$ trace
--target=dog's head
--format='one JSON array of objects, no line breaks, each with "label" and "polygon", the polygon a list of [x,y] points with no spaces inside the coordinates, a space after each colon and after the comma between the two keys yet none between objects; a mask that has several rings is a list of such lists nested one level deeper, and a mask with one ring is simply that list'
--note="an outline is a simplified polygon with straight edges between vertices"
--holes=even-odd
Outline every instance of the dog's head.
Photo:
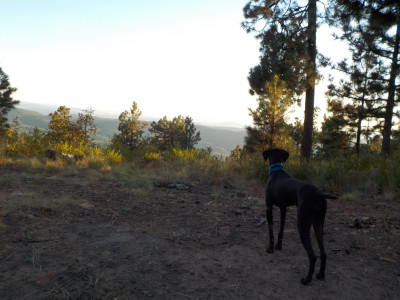
[{"label": "dog's head", "polygon": [[286,162],[286,161],[289,157],[289,153],[286,151],[282,149],[275,148],[271,148],[271,149],[264,150],[262,154],[266,162],[268,158],[269,160],[270,165],[278,163],[281,163]]}]

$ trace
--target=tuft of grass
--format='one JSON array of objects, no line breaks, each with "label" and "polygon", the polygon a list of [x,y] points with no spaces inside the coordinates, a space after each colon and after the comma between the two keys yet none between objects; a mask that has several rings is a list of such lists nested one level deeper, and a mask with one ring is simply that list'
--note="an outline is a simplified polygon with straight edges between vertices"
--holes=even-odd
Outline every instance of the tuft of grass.
[{"label": "tuft of grass", "polygon": [[102,170],[105,169],[105,163],[102,159],[98,159],[91,157],[87,159],[87,168],[92,169],[98,170]]},{"label": "tuft of grass", "polygon": [[5,165],[12,164],[13,162],[11,158],[0,154],[0,165]]},{"label": "tuft of grass", "polygon": [[62,169],[64,167],[63,163],[59,160],[54,160],[56,161],[51,160],[47,160],[44,165],[45,170],[53,172],[53,171],[57,171]]},{"label": "tuft of grass", "polygon": [[27,168],[31,170],[40,170],[44,169],[44,165],[43,160],[41,160],[37,157],[31,157],[33,158],[28,158],[22,161],[22,164]]},{"label": "tuft of grass", "polygon": [[342,195],[341,197],[344,201],[349,202],[355,202],[359,200],[360,199],[360,195],[358,191],[354,191],[356,192],[349,192]]}]

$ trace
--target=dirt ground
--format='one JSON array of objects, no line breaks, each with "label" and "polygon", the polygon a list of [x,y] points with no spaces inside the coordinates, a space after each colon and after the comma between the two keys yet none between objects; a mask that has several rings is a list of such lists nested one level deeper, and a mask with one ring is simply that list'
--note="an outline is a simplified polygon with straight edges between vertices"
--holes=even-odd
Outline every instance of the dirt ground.
[{"label": "dirt ground", "polygon": [[[194,186],[189,190],[180,190],[160,183],[152,189],[134,188],[134,184],[103,179],[96,182],[86,182],[84,173],[71,175],[68,180],[57,174],[36,174],[20,176],[18,167],[0,165],[0,175],[3,179],[0,188],[0,299],[400,299],[400,200],[385,201],[369,198],[352,201],[341,199],[329,201],[325,230],[325,239],[328,256],[326,281],[313,280],[310,286],[301,286],[300,281],[308,269],[308,259],[297,234],[295,207],[289,209],[282,250],[266,255],[267,226],[258,224],[265,214],[262,186],[239,187],[234,184],[215,186]],[[279,220],[278,210],[274,210],[276,233]],[[54,199],[56,204],[42,203],[39,199]],[[55,199],[64,199],[63,206]],[[314,249],[318,253],[314,238]]]}]

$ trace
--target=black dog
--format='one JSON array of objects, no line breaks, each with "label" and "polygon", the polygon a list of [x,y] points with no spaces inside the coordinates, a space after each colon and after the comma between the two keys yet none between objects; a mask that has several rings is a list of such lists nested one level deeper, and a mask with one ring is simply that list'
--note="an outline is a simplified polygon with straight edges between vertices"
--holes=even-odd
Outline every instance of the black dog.
[{"label": "black dog", "polygon": [[309,270],[307,276],[300,281],[305,285],[311,283],[317,258],[311,245],[310,234],[311,224],[313,227],[320,251],[321,261],[320,270],[316,277],[318,279],[323,280],[325,276],[326,261],[327,257],[324,247],[323,238],[323,233],[324,221],[327,207],[327,203],[326,199],[337,199],[337,197],[325,194],[321,192],[313,185],[296,179],[287,174],[283,169],[283,164],[288,158],[290,154],[286,151],[281,149],[268,149],[263,152],[263,156],[265,160],[269,159],[270,167],[269,176],[266,189],[266,213],[268,222],[270,243],[267,252],[271,254],[274,250],[273,217],[272,212],[273,204],[280,208],[281,219],[278,240],[274,248],[282,250],[282,242],[286,213],[286,208],[293,205],[297,206],[298,229],[302,244],[307,252],[309,260]]}]

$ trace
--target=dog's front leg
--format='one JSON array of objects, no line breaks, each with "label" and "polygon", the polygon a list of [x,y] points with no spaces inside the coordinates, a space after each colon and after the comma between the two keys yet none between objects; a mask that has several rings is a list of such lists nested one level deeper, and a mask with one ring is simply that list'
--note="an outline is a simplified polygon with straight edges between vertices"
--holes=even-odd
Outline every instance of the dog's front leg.
[{"label": "dog's front leg", "polygon": [[285,224],[286,214],[286,207],[281,207],[280,210],[280,229],[278,235],[278,239],[277,243],[275,247],[275,249],[280,250],[282,249],[282,244],[284,228]]},{"label": "dog's front leg", "polygon": [[273,253],[274,251],[274,241],[273,226],[273,222],[272,205],[270,208],[268,205],[266,212],[267,219],[268,223],[269,233],[269,246],[267,249],[267,253]]}]

